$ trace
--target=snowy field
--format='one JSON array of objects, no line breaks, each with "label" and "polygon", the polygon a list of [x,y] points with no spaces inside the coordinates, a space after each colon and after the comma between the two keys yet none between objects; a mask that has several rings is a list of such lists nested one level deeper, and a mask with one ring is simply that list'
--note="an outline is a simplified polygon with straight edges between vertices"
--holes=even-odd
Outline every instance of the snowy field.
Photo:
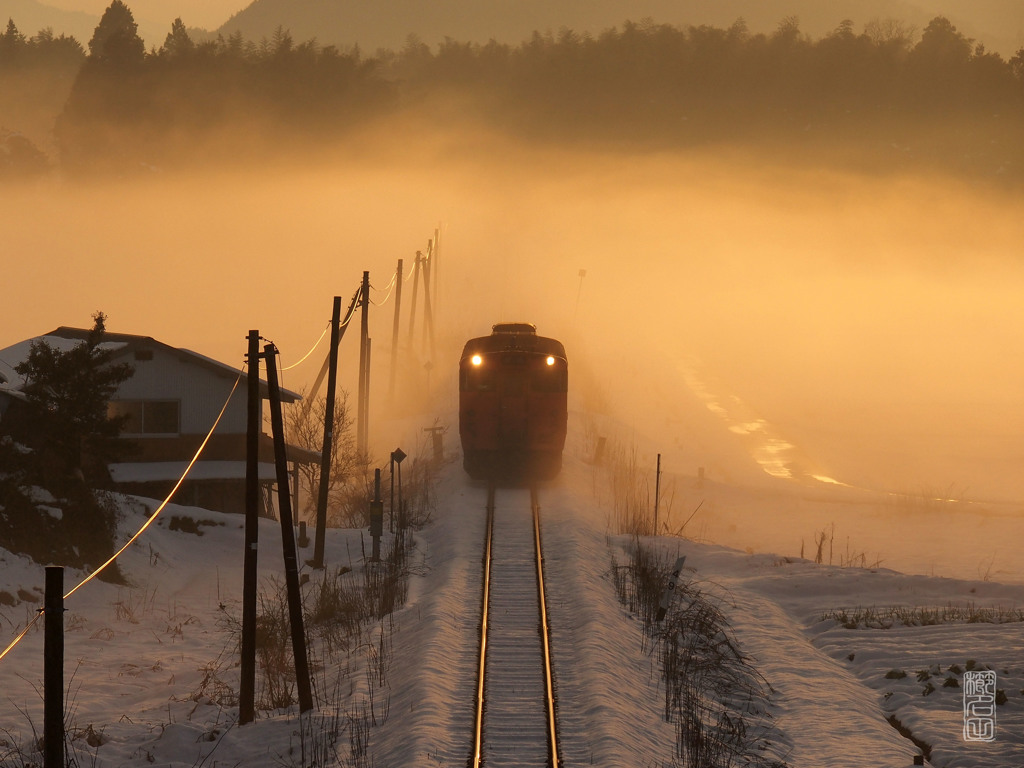
[{"label": "snowy field", "polygon": [[[685,578],[719,601],[735,636],[771,689],[772,753],[792,768],[909,766],[920,749],[886,720],[892,716],[932,751],[930,764],[955,768],[1024,765],[1024,665],[1019,622],[1003,623],[1024,607],[1024,574],[991,567],[994,516],[1004,541],[1020,541],[1019,520],[996,509],[925,502],[896,515],[895,507],[909,502],[823,482],[814,485],[777,477],[750,484],[698,478],[695,471],[663,478],[672,495],[666,526],[684,533],[648,541],[669,560],[686,555]],[[80,765],[137,766],[463,765],[468,757],[485,490],[467,481],[454,450],[438,475],[431,523],[416,534],[407,603],[389,619],[368,625],[346,649],[312,652],[316,710],[300,718],[296,707],[260,712],[256,723],[239,728],[230,692],[238,690],[234,627],[240,615],[242,519],[170,504],[155,527],[127,551],[122,561],[130,588],[93,581],[68,600],[65,620],[68,717]],[[634,767],[674,765],[675,729],[661,717],[664,691],[640,623],[618,601],[610,577],[612,558],[626,563],[632,542],[610,530],[612,501],[605,470],[590,463],[595,435],[618,427],[574,412],[565,468],[559,480],[541,491],[564,764]],[[0,738],[9,750],[42,734],[42,623],[0,665]],[[13,637],[42,603],[43,568],[4,552],[0,588],[4,634]],[[963,682],[966,671],[993,670],[1006,701],[997,708],[994,741],[966,742],[963,736]],[[326,537],[328,570],[341,566],[364,572],[362,532],[332,529]],[[282,581],[279,527],[263,520],[259,557],[264,587]],[[121,526],[126,537],[143,523],[153,502],[131,500]],[[197,519],[201,535],[170,528],[173,516]],[[828,530],[818,559],[814,533]],[[322,574],[311,572],[307,597]],[[14,751],[3,765],[23,765]],[[68,589],[83,574],[67,572]],[[633,433],[645,463],[647,446]]]}]

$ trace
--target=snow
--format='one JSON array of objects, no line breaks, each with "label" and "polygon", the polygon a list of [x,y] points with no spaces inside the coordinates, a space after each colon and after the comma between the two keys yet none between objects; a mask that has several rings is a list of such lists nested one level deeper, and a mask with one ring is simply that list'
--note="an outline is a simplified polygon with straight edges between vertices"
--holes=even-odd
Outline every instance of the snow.
[{"label": "snow", "polygon": [[[1022,523],[1004,506],[936,503],[896,511],[902,500],[838,484],[764,474],[767,481],[752,483],[738,471],[733,482],[676,474],[674,506],[665,512],[672,531],[700,505],[681,535],[645,539],[669,560],[686,555],[683,577],[718,601],[741,648],[771,687],[772,751],[792,768],[909,766],[919,750],[885,720],[892,715],[932,748],[932,765],[954,768],[1024,765],[1024,665],[1019,622],[847,628],[825,617],[830,611],[955,606],[1004,611],[1024,608],[1024,573],[1009,560]],[[237,707],[218,696],[218,683],[237,689],[238,669],[230,627],[240,614],[242,518],[171,504],[153,527],[125,553],[120,563],[132,586],[122,587],[94,580],[67,600],[65,652],[70,714],[84,762],[98,766],[460,765],[468,756],[475,684],[485,489],[467,480],[454,454],[439,472],[431,522],[416,534],[407,602],[391,617],[368,627],[335,665],[318,650],[312,658],[318,708],[301,718],[295,708],[259,713],[254,725],[236,726]],[[610,576],[612,558],[625,563],[634,541],[609,529],[612,508],[604,470],[589,463],[595,427],[612,435],[615,421],[574,412],[562,476],[540,492],[563,757],[566,765],[674,766],[675,727],[662,718],[664,695],[657,664],[640,622],[618,601]],[[27,744],[42,727],[42,630],[39,622],[0,665],[0,728],[7,742]],[[941,685],[972,665],[993,669],[1009,701],[998,709],[994,742],[963,741],[962,689]],[[42,602],[43,567],[0,550],[0,592],[17,598],[0,608],[5,634],[13,638]],[[310,753],[323,747],[325,733],[367,711],[378,721],[365,733],[366,755],[356,759],[344,733],[334,758],[320,761]],[[363,573],[364,532],[332,529],[327,534],[326,563]],[[279,526],[261,520],[259,559],[264,588],[282,580]],[[125,539],[144,522],[152,502],[127,497],[121,529]],[[369,682],[383,637],[391,643],[384,686]],[[813,563],[814,533],[834,524],[831,556],[826,544],[822,564]],[[201,520],[201,535],[168,528],[173,515]],[[746,440],[772,430],[752,427],[736,438]],[[65,576],[67,589],[85,575],[69,569]],[[323,572],[309,572],[308,598]],[[653,446],[633,430],[643,456]]]}]

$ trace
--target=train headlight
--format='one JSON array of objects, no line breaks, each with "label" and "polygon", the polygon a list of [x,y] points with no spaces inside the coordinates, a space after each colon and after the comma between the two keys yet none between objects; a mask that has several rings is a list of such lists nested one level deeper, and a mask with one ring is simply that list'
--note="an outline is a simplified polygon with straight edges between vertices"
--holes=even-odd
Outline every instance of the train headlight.
[{"label": "train headlight", "polygon": [[555,363],[555,358],[552,356],[548,356],[546,359],[546,364],[549,366],[553,366]]},{"label": "train headlight", "polygon": [[480,366],[483,360],[482,356],[478,354],[472,355],[471,361],[472,365],[476,366]]}]

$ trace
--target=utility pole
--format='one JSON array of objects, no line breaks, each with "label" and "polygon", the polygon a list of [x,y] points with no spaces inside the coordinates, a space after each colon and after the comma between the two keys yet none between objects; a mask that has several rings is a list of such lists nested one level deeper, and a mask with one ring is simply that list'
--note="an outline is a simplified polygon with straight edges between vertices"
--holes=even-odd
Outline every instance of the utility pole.
[{"label": "utility pole", "polygon": [[403,259],[398,259],[396,274],[396,296],[393,327],[389,392],[389,399],[393,404],[395,397],[396,379],[398,356],[398,345],[403,277]]},{"label": "utility pole", "polygon": [[368,410],[366,406],[368,396],[367,387],[369,363],[368,338],[369,272],[364,270],[363,275],[361,298],[361,327],[360,364],[358,376],[357,433],[357,450],[364,455],[367,451],[368,443],[368,427],[367,420]]},{"label": "utility pole", "polygon": [[313,708],[311,685],[306,648],[297,557],[288,484],[288,476],[282,412],[276,360],[277,350],[273,344],[266,344],[264,352],[267,363],[267,377],[278,489],[279,511],[283,545],[287,596],[300,712],[306,712]]},{"label": "utility pole", "polygon": [[374,497],[370,505],[369,528],[372,540],[372,551],[371,562],[380,562],[380,542],[383,532],[383,501],[381,497],[381,469],[375,468]]},{"label": "utility pole", "polygon": [[409,350],[411,351],[414,346],[414,335],[417,303],[418,287],[421,274],[423,257],[421,252],[417,250],[414,263],[413,290],[412,301],[410,311],[409,334]]},{"label": "utility pole", "polygon": [[434,263],[432,268],[433,280],[433,295],[434,321],[439,317],[439,307],[440,303],[439,290],[439,256],[440,248],[439,244],[440,238],[439,228],[435,228],[433,243],[433,247],[431,253],[432,259]]},{"label": "utility pole", "polygon": [[250,330],[248,335],[246,468],[245,485],[245,525],[244,540],[242,621],[239,698],[239,725],[246,725],[255,719],[255,651],[257,596],[257,570],[259,507],[258,455],[261,424],[261,410],[259,370],[259,330]]},{"label": "utility pole", "polygon": [[341,297],[336,295],[333,299],[330,348],[328,358],[328,387],[325,399],[324,429],[321,456],[314,551],[312,566],[318,569],[324,568],[325,534],[329,488],[333,449],[336,400],[338,354],[341,332],[340,325]]},{"label": "utility pole", "polygon": [[65,768],[64,698],[63,566],[46,566],[45,573],[44,613],[44,768]]},{"label": "utility pole", "polygon": [[428,258],[424,259],[423,263],[424,273],[424,309],[425,313],[424,328],[424,352],[427,353],[429,341],[429,353],[428,362],[433,362],[435,355],[435,342],[430,289],[430,277],[432,266],[431,249],[431,244],[428,242]]}]

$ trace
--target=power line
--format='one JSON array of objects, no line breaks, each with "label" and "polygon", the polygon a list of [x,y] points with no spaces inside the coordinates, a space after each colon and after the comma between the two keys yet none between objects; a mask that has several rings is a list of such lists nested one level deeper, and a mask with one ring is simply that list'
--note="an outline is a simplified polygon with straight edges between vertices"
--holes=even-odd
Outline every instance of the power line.
[{"label": "power line", "polygon": [[[221,410],[209,431],[201,443],[193,457],[168,495],[138,531],[110,558],[63,596],[65,600],[70,597],[82,587],[96,577],[122,554],[150,527],[174,496],[199,458],[220,422],[245,372],[244,366],[238,376]],[[44,609],[38,609],[37,614],[4,650],[0,654],[0,660],[6,657],[21,641],[44,613]]]}]

